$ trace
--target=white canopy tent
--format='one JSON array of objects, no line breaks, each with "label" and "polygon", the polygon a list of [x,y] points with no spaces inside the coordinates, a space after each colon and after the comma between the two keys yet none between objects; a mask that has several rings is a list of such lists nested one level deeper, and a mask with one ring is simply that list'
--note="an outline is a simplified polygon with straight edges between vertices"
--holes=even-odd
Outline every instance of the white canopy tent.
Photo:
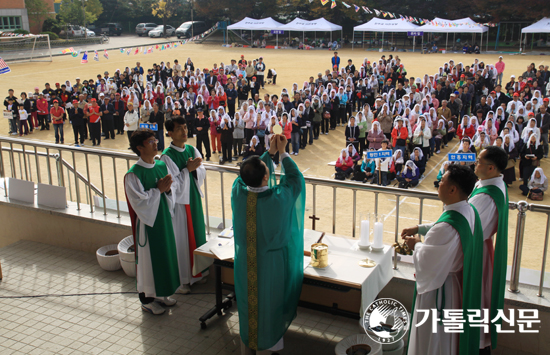
[{"label": "white canopy tent", "polygon": [[[400,32],[398,33],[413,31],[418,31],[419,26],[413,24],[407,21],[400,19],[391,19],[393,20],[380,19],[375,17],[366,23],[358,26],[354,26],[354,32],[363,32],[363,43],[364,41],[364,32],[382,32],[382,47],[383,45],[384,32]],[[354,41],[352,41],[352,50],[354,46]]]},{"label": "white canopy tent", "polygon": [[[278,22],[274,20],[270,17],[261,19],[253,19],[246,16],[244,19],[238,22],[227,27],[228,30],[251,30],[251,39],[253,38],[252,31],[257,30],[263,31],[268,30],[275,30],[284,24]],[[278,41],[278,34],[277,39]]]},{"label": "white canopy tent", "polygon": [[[522,35],[525,33],[550,33],[550,18],[544,17],[544,18],[533,24],[522,29],[521,31]],[[521,47],[523,36],[520,39],[520,53],[521,51]]]},{"label": "white canopy tent", "polygon": [[[483,33],[488,32],[488,27],[479,24],[467,17],[462,19],[453,20],[449,20],[436,17],[433,21],[419,27],[418,30],[419,31],[430,33],[447,33],[446,46],[445,48],[447,48],[448,41],[448,34],[451,33],[455,34],[458,33],[479,33],[481,36],[481,42],[480,49],[483,45]],[[487,46],[488,44],[488,38],[487,40]]]},{"label": "white canopy tent", "polygon": [[342,26],[337,25],[330,22],[323,18],[318,19],[309,21],[299,18],[295,18],[294,20],[276,29],[279,29],[277,30],[296,31],[303,32],[303,42],[305,42],[305,31],[322,32],[330,32],[330,40],[332,43],[332,31],[341,31],[341,38],[343,38],[342,30]]}]

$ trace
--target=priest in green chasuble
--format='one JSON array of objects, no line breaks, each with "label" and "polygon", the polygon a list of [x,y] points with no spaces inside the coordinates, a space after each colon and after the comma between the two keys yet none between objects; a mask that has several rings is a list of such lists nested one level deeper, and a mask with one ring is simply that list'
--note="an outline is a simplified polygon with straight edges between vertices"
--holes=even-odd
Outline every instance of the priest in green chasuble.
[{"label": "priest in green chasuble", "polygon": [[[468,198],[474,187],[477,179],[474,173],[469,167],[458,165],[451,165],[443,176],[438,189],[439,198],[445,204],[444,211],[435,224],[417,226],[403,230],[402,236],[413,253],[416,280],[410,334],[407,355],[470,355],[479,353],[480,329],[471,325],[468,316],[471,310],[481,310],[482,265],[483,245],[481,223],[477,210],[468,203]],[[444,327],[444,320],[449,310],[463,310],[463,333],[451,332]],[[425,236],[424,243],[417,237],[412,236],[418,233]]]},{"label": "priest in green chasuble", "polygon": [[173,195],[171,191],[172,178],[168,173],[165,162],[155,159],[157,152],[157,142],[153,130],[136,130],[130,138],[130,147],[140,158],[137,163],[130,168],[124,179],[125,192],[131,219],[136,254],[137,274],[136,278],[139,295],[143,310],[157,315],[165,312],[164,306],[175,306],[176,300],[169,297],[175,293],[180,284],[180,280],[172,217],[174,206]]},{"label": "priest in green chasuble", "polygon": [[[242,342],[242,354],[261,354],[283,349],[283,336],[296,315],[303,279],[303,242],[305,202],[305,181],[296,164],[285,151],[287,141],[284,135],[274,135],[270,141],[270,149],[260,157],[251,157],[245,160],[240,169],[240,175],[233,184],[231,198],[235,246],[235,262],[234,266],[235,288],[239,317],[240,335]],[[282,168],[282,174],[278,185],[275,178],[272,157],[279,151]]]},{"label": "priest in green chasuble", "polygon": [[[504,298],[506,282],[508,242],[508,192],[502,173],[507,168],[508,160],[508,155],[502,148],[495,146],[488,146],[478,156],[475,167],[475,173],[479,179],[468,201],[479,211],[482,227],[483,247],[483,270],[482,309],[489,309],[489,319],[495,319],[499,310],[504,309]],[[495,349],[497,345],[497,337],[496,326],[502,324],[502,318],[495,322],[490,324],[490,331],[486,332],[481,328],[480,350],[479,355],[491,354],[491,349]]]},{"label": "priest in green chasuble", "polygon": [[163,152],[161,159],[165,164],[173,180],[172,191],[174,198],[175,208],[172,220],[176,241],[180,281],[181,285],[177,293],[190,293],[190,286],[202,279],[205,274],[202,270],[193,270],[194,250],[206,242],[205,222],[202,205],[202,199],[203,195],[200,189],[204,182],[206,175],[206,170],[202,163],[201,155],[196,148],[191,145],[187,144],[188,130],[185,118],[178,116],[164,122],[168,134],[172,139],[172,143]]}]

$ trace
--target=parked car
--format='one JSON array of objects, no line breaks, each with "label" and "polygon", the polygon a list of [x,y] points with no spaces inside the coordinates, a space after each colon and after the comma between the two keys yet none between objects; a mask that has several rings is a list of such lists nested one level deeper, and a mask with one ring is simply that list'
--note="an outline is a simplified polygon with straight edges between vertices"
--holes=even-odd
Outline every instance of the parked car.
[{"label": "parked car", "polygon": [[122,27],[120,23],[105,23],[100,25],[96,31],[95,31],[97,35],[100,35],[104,33],[110,36],[114,36],[115,35],[120,36],[122,33]]},{"label": "parked car", "polygon": [[82,26],[74,25],[66,25],[62,30],[60,33],[60,37],[82,37],[84,36],[84,32],[81,27]]},{"label": "parked car", "polygon": [[135,33],[139,36],[148,35],[149,31],[150,31],[158,27],[158,25],[154,23],[140,23],[136,26],[135,31]]},{"label": "parked car", "polygon": [[[162,37],[164,34],[164,29],[163,25],[161,25],[154,28],[155,29],[149,31],[148,36],[151,37]],[[173,36],[175,32],[175,28],[167,24],[166,29],[166,37]]]},{"label": "parked car", "polygon": [[207,26],[204,22],[200,21],[188,21],[181,24],[176,31],[177,38],[189,38],[195,35],[200,34],[208,30]]},{"label": "parked car", "polygon": [[[83,33],[86,33],[87,37],[95,37],[95,35],[96,35],[94,31],[89,28],[84,28],[86,27],[81,26],[81,31],[82,29]],[[84,32],[85,30],[87,32]]]}]

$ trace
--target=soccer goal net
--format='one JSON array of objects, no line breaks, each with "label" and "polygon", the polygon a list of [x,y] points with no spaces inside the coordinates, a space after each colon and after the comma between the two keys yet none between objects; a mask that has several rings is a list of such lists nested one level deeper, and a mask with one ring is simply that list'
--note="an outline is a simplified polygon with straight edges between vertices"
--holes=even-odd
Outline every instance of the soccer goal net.
[{"label": "soccer goal net", "polygon": [[16,36],[18,35],[7,36],[4,32],[0,38],[0,56],[5,61],[22,61],[45,62],[52,62],[52,54],[49,35],[30,35]]}]

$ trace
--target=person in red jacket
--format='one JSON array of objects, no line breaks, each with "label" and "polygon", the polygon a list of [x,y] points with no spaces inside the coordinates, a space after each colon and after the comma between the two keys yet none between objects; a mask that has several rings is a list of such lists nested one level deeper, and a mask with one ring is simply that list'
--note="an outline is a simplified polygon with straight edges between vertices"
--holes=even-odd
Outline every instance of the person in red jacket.
[{"label": "person in red jacket", "polygon": [[219,104],[219,97],[216,95],[215,90],[211,90],[210,95],[207,100],[208,109],[213,110],[217,110],[220,105]]},{"label": "person in red jacket", "polygon": [[227,95],[224,91],[223,87],[219,86],[217,90],[218,90],[217,94],[218,104],[219,106],[223,106],[225,109],[227,106]]},{"label": "person in red jacket", "polygon": [[216,151],[220,154],[222,153],[221,140],[221,134],[217,131],[217,127],[221,124],[220,119],[216,110],[211,110],[210,113],[210,129],[211,137],[212,153],[216,153]]},{"label": "person in red jacket", "polygon": [[464,137],[468,137],[472,139],[475,133],[475,127],[471,124],[469,116],[463,116],[463,118],[462,123],[458,126],[457,133],[460,141]]},{"label": "person in red jacket", "polygon": [[407,127],[403,123],[403,119],[399,115],[396,119],[394,127],[391,134],[392,139],[393,151],[400,149],[404,157],[404,153],[405,154],[408,136],[408,131]]},{"label": "person in red jacket", "polygon": [[56,144],[64,144],[63,120],[63,116],[65,112],[64,108],[59,104],[59,100],[55,99],[53,102],[53,106],[50,110],[51,119],[54,126]]},{"label": "person in red jacket", "polygon": [[88,117],[89,123],[90,138],[93,142],[93,146],[99,146],[101,141],[101,128],[100,119],[101,121],[100,112],[100,107],[97,103],[96,99],[91,99],[91,104],[86,109],[86,117]]},{"label": "person in red jacket", "polygon": [[347,149],[342,149],[341,152],[340,157],[337,159],[336,164],[335,170],[339,173],[344,173],[348,178],[351,173],[352,173],[354,164],[351,157],[349,156],[348,151]]},{"label": "person in red jacket", "polygon": [[48,101],[44,98],[44,94],[40,92],[38,100],[37,101],[37,111],[38,121],[41,128],[40,130],[42,131],[46,129],[49,130],[49,124],[47,120],[47,117],[49,113],[49,106]]}]

